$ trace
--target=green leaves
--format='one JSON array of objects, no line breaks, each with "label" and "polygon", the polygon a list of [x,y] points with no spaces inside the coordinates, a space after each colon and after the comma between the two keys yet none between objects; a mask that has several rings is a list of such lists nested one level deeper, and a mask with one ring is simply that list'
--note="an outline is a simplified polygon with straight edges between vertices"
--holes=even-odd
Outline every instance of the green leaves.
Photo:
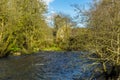
[{"label": "green leaves", "polygon": [[[45,41],[46,41],[46,37],[50,35],[51,37],[52,33],[49,29],[46,22],[45,22],[43,14],[47,11],[46,6],[42,1],[34,0],[1,0],[0,3],[1,4],[0,7],[0,40],[0,56],[5,56],[3,55],[8,54],[13,51],[27,52],[28,50],[28,53],[34,51],[35,48],[37,48],[37,50],[40,50],[41,46],[44,46],[41,43]],[[4,46],[4,47],[2,46],[3,44]],[[47,32],[48,30],[48,34]]]}]

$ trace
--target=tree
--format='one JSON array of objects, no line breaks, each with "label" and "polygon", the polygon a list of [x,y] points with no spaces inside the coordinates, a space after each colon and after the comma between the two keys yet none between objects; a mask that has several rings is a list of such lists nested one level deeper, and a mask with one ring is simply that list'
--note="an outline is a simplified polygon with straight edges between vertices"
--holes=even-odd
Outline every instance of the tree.
[{"label": "tree", "polygon": [[[8,4],[8,0],[1,0],[0,3],[0,31],[1,29],[0,34],[0,57],[5,56],[6,56],[9,51],[7,50],[12,46],[10,44],[11,36],[7,36],[12,34],[11,33],[11,32],[9,28],[8,28],[10,24],[6,24],[9,22],[9,10],[7,4],[8,6],[7,2]],[[8,33],[9,30],[10,33]]]},{"label": "tree", "polygon": [[75,23],[73,22],[71,17],[67,15],[63,14],[58,14],[54,16],[54,33],[53,33],[55,37],[55,42],[59,45],[57,46],[61,46],[61,48],[65,49],[66,47],[66,50],[68,46],[68,42],[71,32],[71,30],[74,24],[75,26]]},{"label": "tree", "polygon": [[86,28],[76,27],[78,28],[72,28],[72,30],[69,40],[69,50],[73,50],[86,51],[86,48],[88,44],[88,29]]},{"label": "tree", "polygon": [[[33,0],[1,0],[0,3],[0,28],[2,31],[0,33],[0,55],[3,56],[7,54],[13,53],[17,51],[20,52],[25,53],[29,53],[40,50],[43,46],[47,46],[45,45],[43,45],[45,41],[47,41],[49,40],[45,37],[48,37],[52,35],[52,33],[50,29],[45,21],[43,14],[46,13],[47,8],[43,1]],[[47,32],[48,30],[48,34]]]},{"label": "tree", "polygon": [[[13,48],[16,47],[20,48],[21,50],[26,52],[28,50],[30,52],[34,50],[34,48],[39,47],[40,49],[41,41],[43,40],[44,34],[42,31],[43,30],[46,28],[43,28],[47,26],[44,19],[43,14],[45,13],[46,9],[46,7],[42,1],[34,0],[35,1],[31,0],[11,0],[11,5],[12,5],[10,9],[11,9],[11,15],[15,16],[14,20],[16,20],[18,21],[15,21],[14,28],[13,36],[15,37],[16,41],[16,43]],[[12,12],[14,11],[15,13]],[[39,45],[38,43],[39,41]],[[19,34],[20,33],[22,34]]]},{"label": "tree", "polygon": [[[107,74],[107,76],[112,74],[113,76],[118,76],[120,73],[118,67],[119,65],[120,67],[120,12],[119,14],[120,8],[120,1],[118,0],[94,0],[94,2],[89,11],[83,11],[84,13],[82,14],[86,17],[83,19],[87,19],[84,21],[87,21],[87,28],[89,29],[90,33],[88,35],[89,38],[88,39],[89,47],[87,49],[91,54],[87,56],[90,60],[91,59],[95,61],[95,63],[102,64],[103,67],[102,70],[103,73]],[[111,71],[108,75],[109,69],[108,65],[112,66],[111,67]],[[92,56],[93,57],[90,56],[94,54],[94,57]],[[115,75],[114,74],[111,73],[115,73]]]}]

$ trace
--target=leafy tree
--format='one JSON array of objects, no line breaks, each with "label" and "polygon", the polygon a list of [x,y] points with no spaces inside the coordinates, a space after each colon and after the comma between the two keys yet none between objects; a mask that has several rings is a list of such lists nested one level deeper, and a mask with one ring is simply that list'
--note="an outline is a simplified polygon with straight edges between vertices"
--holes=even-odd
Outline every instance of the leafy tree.
[{"label": "leafy tree", "polygon": [[7,36],[10,35],[12,34],[7,32],[11,30],[9,28],[8,30],[9,24],[6,24],[10,21],[8,21],[9,17],[9,11],[7,6],[8,4],[7,5],[8,1],[9,0],[1,0],[0,3],[0,31],[1,29],[0,34],[0,57],[4,56],[5,54],[6,56],[9,51],[6,49],[10,48],[10,47],[9,43],[10,45],[11,36]]},{"label": "leafy tree", "polygon": [[[114,77],[119,75],[120,74],[118,66],[119,68],[120,64],[120,13],[119,15],[120,7],[120,1],[118,0],[94,0],[94,2],[91,7],[88,11],[81,11],[79,12],[83,12],[83,16],[81,17],[85,16],[83,21],[86,21],[87,23],[87,27],[90,32],[88,35],[88,44],[90,44],[86,46],[89,46],[86,48],[91,54],[87,55],[88,58],[94,60],[96,64],[102,64],[102,69],[100,69],[107,77],[110,76],[114,76]],[[111,66],[111,72],[108,71],[110,71],[108,66]],[[91,56],[92,55],[92,58]],[[116,74],[113,74],[114,73]]]},{"label": "leafy tree", "polygon": [[71,17],[64,14],[58,14],[54,16],[54,30],[53,34],[55,38],[55,42],[59,45],[58,46],[64,49],[67,49],[68,45],[68,41],[71,33],[71,30],[74,24],[76,24],[72,21]]},{"label": "leafy tree", "polygon": [[34,51],[37,51],[41,49],[46,46],[46,40],[47,42],[51,41],[47,39],[50,35],[52,38],[52,33],[50,28],[48,28],[48,26],[46,22],[45,23],[44,15],[42,14],[46,13],[47,8],[43,1],[33,0],[1,0],[0,3],[0,28],[2,31],[0,33],[0,55],[3,56],[7,54],[10,54],[10,52],[16,52],[16,51],[24,53],[30,53]]},{"label": "leafy tree", "polygon": [[69,39],[69,45],[68,49],[71,50],[75,50],[86,51],[86,48],[88,44],[88,29],[86,28],[81,28],[77,27],[79,28],[73,28]]}]

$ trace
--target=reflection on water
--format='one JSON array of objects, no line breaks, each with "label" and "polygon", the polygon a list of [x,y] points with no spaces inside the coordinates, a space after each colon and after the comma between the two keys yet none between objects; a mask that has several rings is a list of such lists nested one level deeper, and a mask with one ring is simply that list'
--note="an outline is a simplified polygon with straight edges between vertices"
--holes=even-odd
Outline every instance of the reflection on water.
[{"label": "reflection on water", "polygon": [[41,53],[24,56],[20,56],[14,57],[13,56],[6,58],[0,60],[0,80],[87,80],[83,78],[85,78],[89,77],[91,75],[90,70],[86,72],[84,72],[85,64],[82,63],[83,60],[80,59],[81,52],[39,52]]}]

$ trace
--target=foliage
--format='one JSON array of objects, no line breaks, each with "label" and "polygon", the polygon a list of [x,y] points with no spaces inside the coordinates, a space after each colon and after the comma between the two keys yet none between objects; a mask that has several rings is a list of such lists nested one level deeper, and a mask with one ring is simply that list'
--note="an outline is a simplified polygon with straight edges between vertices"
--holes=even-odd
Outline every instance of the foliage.
[{"label": "foliage", "polygon": [[55,14],[53,17],[53,21],[54,25],[51,29],[47,24],[45,20],[44,14],[47,12],[47,7],[43,1],[41,0],[0,0],[0,52],[0,57],[7,56],[16,52],[27,53],[25,54],[36,52],[42,50],[78,50],[91,52],[88,54],[84,56],[95,61],[96,62],[91,65],[96,64],[102,65],[102,70],[100,67],[100,71],[104,73],[104,71],[107,75],[109,70],[108,65],[110,65],[111,69],[110,76],[114,71],[118,77],[118,73],[120,74],[118,68],[120,65],[120,4],[119,6],[120,2],[119,0],[93,0],[93,3],[89,10],[83,10],[83,11],[78,7],[80,6],[75,5],[75,7],[78,12],[78,18],[80,15],[80,22],[84,22],[87,26],[84,28],[75,28],[76,24],[70,16],[63,14]]},{"label": "foliage", "polygon": [[[94,0],[94,2],[91,7],[88,11],[83,11],[83,15],[85,16],[84,21],[87,21],[87,27],[90,32],[88,35],[88,44],[86,48],[91,54],[85,56],[95,61],[95,63],[102,64],[103,67],[101,71],[104,73],[104,71],[107,75],[108,77],[108,73],[107,73],[109,70],[107,66],[110,65],[112,70],[111,69],[110,75],[114,70],[114,72],[118,77],[117,73],[120,73],[118,69],[117,68],[120,64],[120,13],[119,15],[120,7],[120,1],[118,0]],[[115,69],[113,69],[114,68],[115,66]]]},{"label": "foliage", "polygon": [[68,50],[73,50],[86,51],[87,50],[88,40],[88,29],[86,28],[73,28],[69,39],[69,44],[68,42],[69,45]]},{"label": "foliage", "polygon": [[[49,42],[50,40],[52,43],[52,33],[51,29],[50,29],[45,21],[43,14],[47,12],[46,11],[47,9],[45,4],[44,3],[44,2],[36,0],[1,0],[0,3],[0,30],[1,28],[0,37],[0,55],[1,57],[9,54],[12,52],[19,51],[25,53],[30,53],[34,51],[39,51],[43,46],[47,46],[46,45],[42,45],[45,41]],[[50,39],[51,37],[51,41]]]},{"label": "foliage", "polygon": [[68,50],[67,49],[69,45],[68,46],[70,36],[71,34],[72,27],[75,26],[75,23],[70,16],[60,13],[58,15],[57,13],[54,17],[54,21],[53,19],[54,23],[54,26],[53,35],[55,38],[54,42],[59,46],[57,47],[59,47],[64,50]]}]

